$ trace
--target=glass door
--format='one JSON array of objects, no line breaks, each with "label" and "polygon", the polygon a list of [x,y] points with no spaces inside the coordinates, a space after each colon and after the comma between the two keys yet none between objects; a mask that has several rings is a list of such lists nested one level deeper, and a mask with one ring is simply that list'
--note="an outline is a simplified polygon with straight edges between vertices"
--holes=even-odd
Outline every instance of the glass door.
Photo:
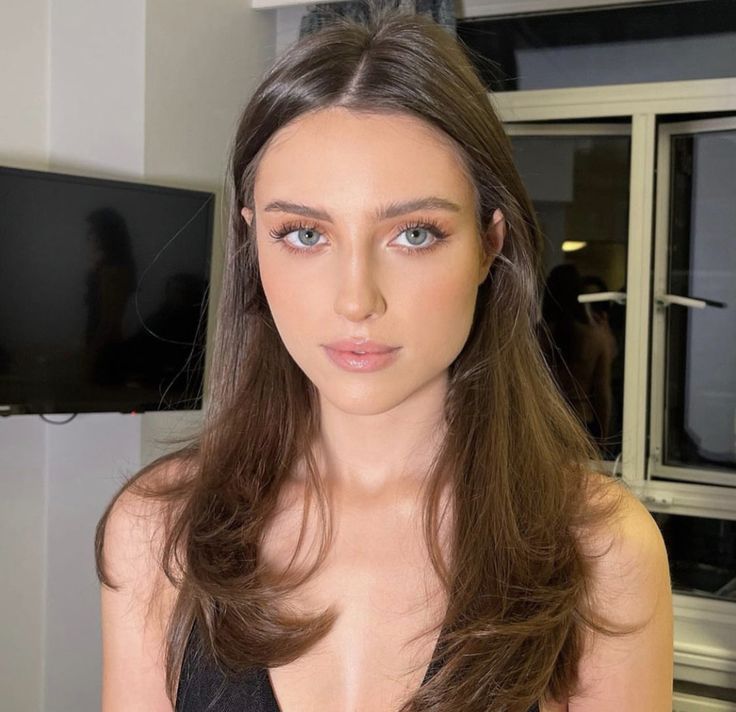
[{"label": "glass door", "polygon": [[736,118],[660,125],[659,136],[654,292],[651,426],[652,438],[651,477],[736,487],[736,182]]},{"label": "glass door", "polygon": [[631,136],[630,124],[511,124],[506,127],[512,141],[515,162],[533,202],[544,236],[544,272],[543,317],[546,334],[542,344],[561,391],[581,421],[596,440],[606,460],[616,460],[622,448],[626,278],[627,274]]},{"label": "glass door", "polygon": [[[736,118],[728,118],[659,125],[652,333],[652,366],[650,479],[665,484],[667,480],[709,487],[722,502],[733,501],[736,490],[736,181]],[[653,513],[663,533],[670,558],[673,590],[690,596],[736,601],[736,510],[730,511],[727,518],[710,515],[704,506],[702,516],[663,511]]]}]

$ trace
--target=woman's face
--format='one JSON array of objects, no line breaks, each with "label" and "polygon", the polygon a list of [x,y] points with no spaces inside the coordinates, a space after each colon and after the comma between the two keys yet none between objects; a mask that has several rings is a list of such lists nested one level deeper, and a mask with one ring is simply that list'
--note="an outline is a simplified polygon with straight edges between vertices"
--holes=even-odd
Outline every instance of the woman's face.
[{"label": "woman's face", "polygon": [[[477,291],[503,241],[502,214],[497,210],[484,252],[475,224],[473,189],[452,149],[439,133],[417,118],[406,115],[372,115],[352,113],[343,108],[330,108],[297,118],[274,135],[259,164],[254,187],[256,239],[261,280],[277,328],[290,355],[326,399],[345,412],[367,414],[383,412],[447,378],[447,370],[466,342],[471,326]],[[397,348],[385,366],[372,370],[361,369],[361,356],[347,356],[348,368],[337,365],[324,345],[359,336]],[[420,208],[408,204],[430,198],[439,199]],[[242,217],[252,225],[253,212],[245,207]]]}]

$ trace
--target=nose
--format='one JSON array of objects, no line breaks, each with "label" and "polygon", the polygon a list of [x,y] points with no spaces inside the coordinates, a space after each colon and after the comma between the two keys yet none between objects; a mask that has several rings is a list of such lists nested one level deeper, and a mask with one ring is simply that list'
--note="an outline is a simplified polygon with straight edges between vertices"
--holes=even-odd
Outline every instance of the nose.
[{"label": "nose", "polygon": [[353,253],[340,260],[337,291],[335,299],[335,312],[351,321],[361,321],[379,316],[385,312],[386,302],[379,286],[375,267],[369,255]]}]

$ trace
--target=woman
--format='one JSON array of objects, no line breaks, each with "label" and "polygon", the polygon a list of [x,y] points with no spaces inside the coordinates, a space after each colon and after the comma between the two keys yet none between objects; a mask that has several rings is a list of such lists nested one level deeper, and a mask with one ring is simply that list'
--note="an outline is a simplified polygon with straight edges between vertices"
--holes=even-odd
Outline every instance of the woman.
[{"label": "woman", "polygon": [[96,546],[102,588],[103,710],[264,710],[288,712],[488,711],[661,712],[671,709],[671,599],[665,547],[651,515],[617,481],[592,471],[596,450],[556,389],[537,342],[539,233],[531,205],[512,161],[508,140],[475,71],[452,36],[428,19],[375,8],[364,26],[341,20],[291,47],[267,73],[242,115],[231,156],[231,218],[204,425],[194,440],[139,472],[110,505],[98,527]]},{"label": "woman", "polygon": [[[583,304],[578,301],[578,296],[585,291],[583,281],[574,263],[564,263],[554,267],[547,277],[542,304],[542,315],[544,327],[541,331],[543,351],[561,391],[570,405],[601,449],[607,444],[612,407],[611,369],[615,354],[615,341],[609,329],[591,315],[590,305]],[[595,291],[608,291],[601,288]]]},{"label": "woman", "polygon": [[114,208],[101,208],[91,212],[86,218],[89,225],[87,239],[90,252],[91,267],[86,276],[86,288],[84,300],[87,307],[84,356],[86,373],[91,383],[120,386],[125,381],[127,366],[123,352],[124,339],[123,324],[127,305],[136,288],[136,268],[128,226],[123,216]]}]

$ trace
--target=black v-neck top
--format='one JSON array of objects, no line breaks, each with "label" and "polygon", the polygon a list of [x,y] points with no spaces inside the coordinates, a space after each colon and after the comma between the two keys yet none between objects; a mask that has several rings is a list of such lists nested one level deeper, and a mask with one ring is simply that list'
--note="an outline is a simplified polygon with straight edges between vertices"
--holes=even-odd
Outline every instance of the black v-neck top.
[{"label": "black v-neck top", "polygon": [[[175,712],[281,712],[266,667],[254,668],[235,677],[229,677],[209,658],[203,654],[199,645],[197,629],[194,625],[188,640],[183,660],[179,682]],[[439,664],[437,660],[433,660],[430,665],[421,684],[424,685],[437,671]],[[539,706],[535,704],[528,712],[539,712]]]}]

